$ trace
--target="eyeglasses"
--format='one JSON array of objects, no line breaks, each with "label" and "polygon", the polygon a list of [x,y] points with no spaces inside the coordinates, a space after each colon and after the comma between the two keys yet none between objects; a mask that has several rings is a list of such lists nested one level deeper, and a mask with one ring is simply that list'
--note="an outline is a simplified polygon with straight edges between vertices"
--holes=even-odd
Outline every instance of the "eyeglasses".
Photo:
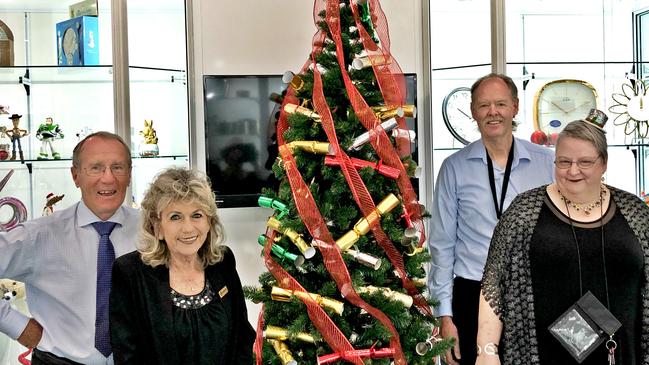
[{"label": "eyeglasses", "polygon": [[600,157],[598,157],[593,159],[593,158],[574,161],[567,159],[558,159],[554,161],[556,167],[560,169],[570,169],[573,163],[577,165],[581,169],[587,169],[593,167],[594,165]]},{"label": "eyeglasses", "polygon": [[92,165],[88,167],[84,168],[84,170],[88,176],[95,177],[103,176],[107,168],[109,168],[113,176],[125,176],[129,173],[130,169],[128,165],[122,164],[114,164],[109,167],[104,165]]}]

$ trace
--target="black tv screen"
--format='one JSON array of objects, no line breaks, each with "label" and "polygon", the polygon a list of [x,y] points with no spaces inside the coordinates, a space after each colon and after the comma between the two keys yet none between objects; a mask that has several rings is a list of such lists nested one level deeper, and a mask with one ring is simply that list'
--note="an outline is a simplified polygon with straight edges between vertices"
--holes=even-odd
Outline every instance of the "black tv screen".
[{"label": "black tv screen", "polygon": [[[204,79],[204,92],[206,147],[206,168],[217,198],[218,207],[248,207],[257,206],[257,200],[263,187],[275,188],[278,183],[272,173],[271,168],[277,153],[274,141],[275,116],[280,106],[269,99],[271,93],[281,94],[287,85],[283,83],[281,75],[236,76],[230,75],[206,75]],[[406,74],[407,94],[407,103],[416,105],[416,74]],[[407,117],[407,122],[410,129],[416,131],[416,119]],[[412,149],[413,159],[418,159],[416,142]]]}]

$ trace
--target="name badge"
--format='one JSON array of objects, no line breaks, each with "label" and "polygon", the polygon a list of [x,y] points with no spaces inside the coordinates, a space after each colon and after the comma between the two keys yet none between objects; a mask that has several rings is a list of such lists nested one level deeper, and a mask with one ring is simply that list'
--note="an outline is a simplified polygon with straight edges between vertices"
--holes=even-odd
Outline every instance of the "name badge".
[{"label": "name badge", "polygon": [[222,298],[226,295],[228,294],[228,290],[227,286],[225,286],[221,288],[218,292],[218,293],[220,297],[221,298]]}]

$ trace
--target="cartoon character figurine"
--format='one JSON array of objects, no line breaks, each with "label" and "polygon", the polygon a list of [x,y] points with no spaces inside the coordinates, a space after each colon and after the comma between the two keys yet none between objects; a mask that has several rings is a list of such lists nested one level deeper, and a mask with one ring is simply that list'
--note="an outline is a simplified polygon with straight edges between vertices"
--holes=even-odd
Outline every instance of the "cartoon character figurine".
[{"label": "cartoon character figurine", "polygon": [[87,136],[93,133],[92,129],[86,126],[85,126],[81,129],[75,134],[77,138],[77,142],[79,142],[85,138]]},{"label": "cartoon character figurine", "polygon": [[145,126],[143,130],[139,132],[143,137],[143,141],[139,148],[139,152],[140,156],[145,157],[149,157],[158,156],[159,152],[158,145],[157,146],[158,139],[156,135],[156,131],[152,128],[153,120],[145,120],[144,123]]},{"label": "cartoon character figurine", "polygon": [[53,159],[60,159],[61,157],[59,153],[55,151],[54,147],[52,142],[57,139],[62,139],[64,135],[58,124],[54,124],[52,117],[47,117],[44,123],[40,124],[35,137],[41,141],[40,153],[37,159],[40,160],[48,159],[48,147],[51,152]]},{"label": "cartoon character figurine", "polygon": [[13,114],[8,118],[12,121],[13,126],[11,129],[7,129],[5,133],[11,139],[12,145],[12,154],[10,160],[16,160],[16,149],[18,149],[20,161],[24,163],[24,158],[22,149],[20,139],[28,135],[29,133],[27,130],[19,128],[20,119],[23,115]]},{"label": "cartoon character figurine", "polygon": [[64,198],[65,194],[59,195],[54,195],[54,194],[50,192],[46,197],[47,200],[42,212],[42,216],[47,216],[53,214],[53,206]]}]

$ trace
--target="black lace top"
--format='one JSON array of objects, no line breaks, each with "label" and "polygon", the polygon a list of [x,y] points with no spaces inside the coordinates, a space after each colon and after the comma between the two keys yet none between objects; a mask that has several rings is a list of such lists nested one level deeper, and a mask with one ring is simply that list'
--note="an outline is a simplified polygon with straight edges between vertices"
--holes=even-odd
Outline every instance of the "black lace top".
[{"label": "black lace top", "polygon": [[[530,247],[543,205],[546,194],[546,185],[519,195],[512,203],[496,227],[493,235],[483,277],[482,289],[488,302],[503,324],[503,331],[499,348],[504,364],[542,364],[539,354],[539,340],[537,335],[536,312],[530,257]],[[639,338],[640,353],[636,363],[649,365],[649,207],[634,195],[609,186],[616,207],[640,244],[643,255],[643,276],[640,290],[642,311]]]},{"label": "black lace top", "polygon": [[[577,243],[574,238],[569,218],[556,208],[547,195],[540,213],[530,246],[530,259],[539,355],[541,364],[576,364],[576,362],[551,334],[548,327],[585,293],[589,291],[607,307],[607,282],[611,313],[623,324],[613,337],[618,344],[615,355],[617,365],[635,365],[640,352],[641,304],[640,288],[644,279],[643,266],[643,256],[640,244],[613,202],[608,208],[602,220],[603,226],[597,221],[590,223],[573,222]],[[583,361],[581,365],[606,363],[607,357],[606,347],[602,344]],[[583,292],[579,289],[579,260],[581,264]],[[605,256],[601,255],[603,245]]]}]

